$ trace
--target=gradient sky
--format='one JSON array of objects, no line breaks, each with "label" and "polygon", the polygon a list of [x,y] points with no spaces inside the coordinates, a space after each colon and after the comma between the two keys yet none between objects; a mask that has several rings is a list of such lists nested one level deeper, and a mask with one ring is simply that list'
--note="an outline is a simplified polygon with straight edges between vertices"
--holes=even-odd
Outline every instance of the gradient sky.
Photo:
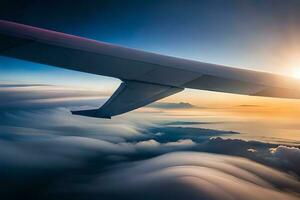
[{"label": "gradient sky", "polygon": [[[118,86],[120,80],[0,56],[0,199],[90,200],[97,199],[117,200],[164,199],[255,200],[275,199],[300,200],[300,100],[295,100],[253,97],[195,90],[188,90],[132,112],[117,116],[110,120],[71,115],[70,111],[97,108],[102,105]],[[0,0],[0,19],[8,20],[152,52],[242,68],[265,71],[293,76],[296,71],[300,71],[300,0],[181,0],[118,0],[88,0],[44,0]]]},{"label": "gradient sky", "polygon": [[[0,18],[3,19],[63,32],[138,49],[185,58],[231,66],[284,74],[292,76],[300,67],[300,41],[299,37],[300,29],[299,23],[300,19],[300,1],[296,0],[283,1],[279,0],[249,1],[240,0],[182,1],[177,0],[167,1],[85,1],[81,0],[75,1],[22,1],[14,2],[5,0],[0,2]],[[0,82],[41,83],[89,88],[94,88],[111,92],[117,87],[120,81],[112,78],[87,74],[34,63],[27,62],[5,57],[0,57]],[[217,99],[221,94],[201,92],[185,92],[183,96],[189,95],[193,103],[197,103],[200,95],[204,99]],[[232,99],[232,95],[222,95],[222,99],[228,99],[227,103]],[[184,97],[180,94],[175,96],[176,99]]]}]

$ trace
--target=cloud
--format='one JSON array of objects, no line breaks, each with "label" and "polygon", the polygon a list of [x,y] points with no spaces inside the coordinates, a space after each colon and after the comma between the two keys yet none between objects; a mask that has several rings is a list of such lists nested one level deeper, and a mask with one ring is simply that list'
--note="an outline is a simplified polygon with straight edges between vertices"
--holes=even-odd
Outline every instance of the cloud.
[{"label": "cloud", "polygon": [[189,103],[182,102],[178,103],[172,103],[160,102],[156,102],[151,104],[147,107],[162,109],[187,109],[198,108],[198,107]]},{"label": "cloud", "polygon": [[268,149],[274,147],[279,146],[275,144],[271,144],[259,141],[248,141],[240,139],[223,138],[223,137],[218,136],[216,137],[211,137],[207,142],[203,144],[203,148],[211,152],[218,153],[218,152],[222,152],[226,154],[236,155],[243,156],[246,154],[244,153],[250,153],[250,155],[253,155],[253,152],[264,152],[264,151],[268,153]]},{"label": "cloud", "polygon": [[137,143],[136,144],[137,147],[147,148],[158,147],[160,146],[160,143],[152,139],[151,140],[143,141],[141,141]]},{"label": "cloud", "polygon": [[246,150],[249,152],[256,153],[258,151],[256,149],[250,148]]},{"label": "cloud", "polygon": [[[61,108],[57,108],[53,109],[12,111],[0,112],[1,121],[0,122],[1,132],[3,133],[8,132],[11,136],[15,133],[23,133],[23,136],[27,136],[24,134],[31,134],[32,132],[36,132],[40,134],[47,134],[58,136],[82,136],[114,142],[123,142],[130,137],[139,137],[140,133],[135,125],[120,119],[115,119],[114,121],[102,120],[91,118],[76,116],[72,115],[67,109]],[[19,138],[19,135],[15,136]]]},{"label": "cloud", "polygon": [[2,83],[0,84],[0,88],[4,88],[8,87],[9,88],[24,87],[28,87],[41,86],[50,86],[52,85],[42,84],[12,84],[6,83],[8,84]]},{"label": "cloud", "polygon": [[[145,126],[121,118],[109,121],[73,116],[65,109],[54,109],[5,112],[1,113],[0,127],[1,131],[0,140],[0,185],[5,183],[4,190],[0,197],[4,199],[20,199],[24,194],[24,189],[29,199],[37,196],[36,191],[40,191],[37,199],[53,199],[63,196],[67,199],[97,199],[101,198],[110,199],[141,199],[146,196],[152,199],[162,199],[166,198],[181,199],[189,198],[224,199],[230,196],[239,199],[255,194],[248,199],[259,199],[264,196],[269,198],[293,199],[292,192],[297,192],[298,182],[290,176],[254,162],[237,157],[193,152],[166,154],[164,153],[182,150],[209,151],[213,148],[216,152],[231,153],[228,149],[245,148],[244,154],[250,146],[256,149],[265,144],[245,141],[216,138],[210,139],[211,135],[225,134],[229,133],[216,130],[176,127],[172,127],[157,125],[152,128],[150,123]],[[197,140],[201,135],[205,135],[204,139]],[[235,193],[233,187],[238,188],[239,192]],[[277,146],[263,146],[267,149]],[[148,159],[157,155],[163,155],[156,158]],[[245,188],[250,188],[252,192],[248,192]],[[226,186],[232,184],[232,189]],[[289,195],[285,190],[291,191]],[[45,185],[45,180],[50,183]]]},{"label": "cloud", "polygon": [[175,142],[169,142],[164,145],[168,146],[193,146],[197,143],[194,142],[190,139],[183,139],[179,140]]},{"label": "cloud", "polygon": [[248,108],[257,107],[261,107],[261,105],[245,104],[241,104],[241,105],[236,106],[239,107],[250,107]]},{"label": "cloud", "polygon": [[292,147],[284,146],[279,144],[262,142],[260,141],[248,141],[240,139],[236,139],[217,137],[213,137],[203,142],[198,144],[193,150],[198,151],[202,151],[214,153],[220,153],[229,155],[240,156],[248,158],[255,161],[280,170],[285,171],[294,175],[300,176],[300,169],[298,166],[300,165],[299,148],[297,147]]},{"label": "cloud", "polygon": [[94,107],[99,107],[99,105],[103,104],[108,97],[109,94],[97,91],[93,91],[63,87],[47,85],[38,85],[40,84],[26,85],[0,85],[0,111],[7,110],[11,111],[12,110],[39,109],[61,107],[87,106]]},{"label": "cloud", "polygon": [[[25,133],[26,129],[22,134],[12,136],[8,136],[12,139],[6,138],[7,139],[1,138],[0,143],[0,164],[2,168],[13,169],[13,166],[17,166],[28,167],[38,169],[62,169],[71,167],[72,168],[80,166],[85,160],[95,156],[103,156],[102,160],[104,161],[106,156],[119,155],[129,155],[135,151],[133,146],[114,143],[108,141],[81,136],[77,136],[45,135],[44,136],[41,130],[39,135],[35,134],[30,135]],[[6,171],[2,171],[1,174]]]},{"label": "cloud", "polygon": [[279,146],[275,148],[270,148],[270,152],[273,154],[278,157],[293,157],[297,159],[300,159],[300,149],[295,147],[289,147],[282,145]]},{"label": "cloud", "polygon": [[153,127],[149,127],[148,130],[149,133],[148,136],[162,143],[168,142],[172,142],[177,141],[183,139],[190,139],[198,143],[205,141],[210,138],[215,136],[239,134],[238,132],[228,131],[209,129],[202,128],[196,127],[191,127],[171,126],[167,126],[161,125],[159,126]]},{"label": "cloud", "polygon": [[[132,155],[136,153],[135,147],[126,143],[127,138],[139,137],[142,134],[129,122],[124,122],[123,119],[111,121],[80,117],[71,115],[67,109],[60,108],[51,109],[35,110],[19,110],[0,112],[0,184],[1,186],[0,199],[49,199],[43,190],[52,188],[51,183],[55,184],[59,182],[70,174],[75,177],[78,172],[84,172],[103,169],[105,166],[126,160]],[[43,198],[36,198],[38,192],[40,192]]]},{"label": "cloud", "polygon": [[285,170],[289,170],[296,173],[300,174],[299,165],[300,167],[300,149],[295,147],[290,147],[281,145],[275,148],[270,148],[270,152],[274,157],[282,166],[283,167],[287,169]]},{"label": "cloud", "polygon": [[[2,188],[0,199],[56,199],[62,197],[66,199],[139,199],[147,197],[151,199],[192,199],[196,198],[217,199],[225,199],[230,197],[240,199],[259,199],[263,197],[274,199],[293,199],[293,193],[299,193],[299,183],[289,175],[271,169],[265,166],[275,167],[295,174],[299,174],[297,157],[299,149],[260,142],[221,138],[220,136],[228,136],[240,134],[236,132],[200,128],[201,124],[222,123],[222,122],[172,121],[167,123],[145,120],[138,115],[129,114],[125,117],[117,117],[112,120],[104,120],[71,115],[69,111],[70,107],[76,108],[101,104],[102,94],[97,94],[93,91],[84,91],[62,87],[38,85],[8,85],[0,87],[0,95],[4,97],[0,101],[0,184]],[[226,156],[204,153],[194,153],[199,151],[227,154],[232,156]],[[195,152],[175,153],[167,154],[165,153],[188,150]],[[255,161],[246,160],[235,156],[241,156],[249,158]]]},{"label": "cloud", "polygon": [[160,143],[153,139],[149,139],[151,140],[141,141],[136,143],[135,146],[138,150],[143,150],[161,152],[159,153],[167,152],[184,149],[188,149],[195,146],[196,144],[195,142],[190,139],[183,139],[173,142]]},{"label": "cloud", "polygon": [[121,165],[110,172],[101,176],[95,181],[87,187],[88,191],[99,197],[104,196],[108,199],[140,199],[146,197],[149,199],[205,199],[211,200],[218,199],[246,199],[253,199],[260,200],[271,199],[298,199],[298,197],[285,191],[290,191],[299,192],[300,184],[295,179],[288,175],[243,158],[205,153],[183,152],[171,153],[151,159],[125,165]]},{"label": "cloud", "polygon": [[173,121],[171,122],[163,123],[163,125],[170,126],[179,126],[194,125],[201,125],[205,124],[203,125],[210,124],[215,124],[224,123],[222,122],[207,122],[191,121]]}]

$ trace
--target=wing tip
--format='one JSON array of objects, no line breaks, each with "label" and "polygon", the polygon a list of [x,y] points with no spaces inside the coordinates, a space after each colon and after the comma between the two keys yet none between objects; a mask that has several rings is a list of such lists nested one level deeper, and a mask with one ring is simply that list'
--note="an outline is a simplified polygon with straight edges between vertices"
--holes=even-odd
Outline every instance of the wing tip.
[{"label": "wing tip", "polygon": [[72,111],[70,112],[74,115],[77,115],[91,117],[98,118],[111,119],[111,116],[107,115],[101,114],[98,109],[93,109],[91,110],[84,110]]}]

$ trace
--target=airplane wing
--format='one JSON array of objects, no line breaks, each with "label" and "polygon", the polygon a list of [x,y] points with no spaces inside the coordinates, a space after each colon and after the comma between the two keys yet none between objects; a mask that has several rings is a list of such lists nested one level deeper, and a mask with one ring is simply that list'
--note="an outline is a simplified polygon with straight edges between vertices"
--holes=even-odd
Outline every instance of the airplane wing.
[{"label": "airplane wing", "polygon": [[0,20],[0,55],[12,57],[29,61],[95,74],[113,77],[121,79],[123,82],[119,88],[105,104],[99,110],[75,111],[72,113],[81,115],[107,118],[133,110],[165,97],[181,91],[185,88],[249,95],[285,98],[300,98],[299,80],[284,76],[263,72],[235,68],[161,55],[118,46],[76,36],[43,29],[11,22]]}]

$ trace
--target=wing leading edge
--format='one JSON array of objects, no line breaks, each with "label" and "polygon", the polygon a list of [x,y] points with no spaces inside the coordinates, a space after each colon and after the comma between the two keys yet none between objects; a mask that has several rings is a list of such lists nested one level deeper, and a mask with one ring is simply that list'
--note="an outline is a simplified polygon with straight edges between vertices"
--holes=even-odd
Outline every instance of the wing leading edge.
[{"label": "wing leading edge", "polygon": [[0,20],[0,55],[7,56],[34,62],[95,74],[113,77],[123,80],[119,88],[105,104],[100,109],[84,111],[74,111],[73,114],[106,118],[124,113],[138,108],[187,88],[239,94],[270,97],[289,98],[295,98],[300,99],[300,81],[289,77],[263,72],[241,69],[206,63],[156,54],[123,47],[71,35],[6,21]]}]

